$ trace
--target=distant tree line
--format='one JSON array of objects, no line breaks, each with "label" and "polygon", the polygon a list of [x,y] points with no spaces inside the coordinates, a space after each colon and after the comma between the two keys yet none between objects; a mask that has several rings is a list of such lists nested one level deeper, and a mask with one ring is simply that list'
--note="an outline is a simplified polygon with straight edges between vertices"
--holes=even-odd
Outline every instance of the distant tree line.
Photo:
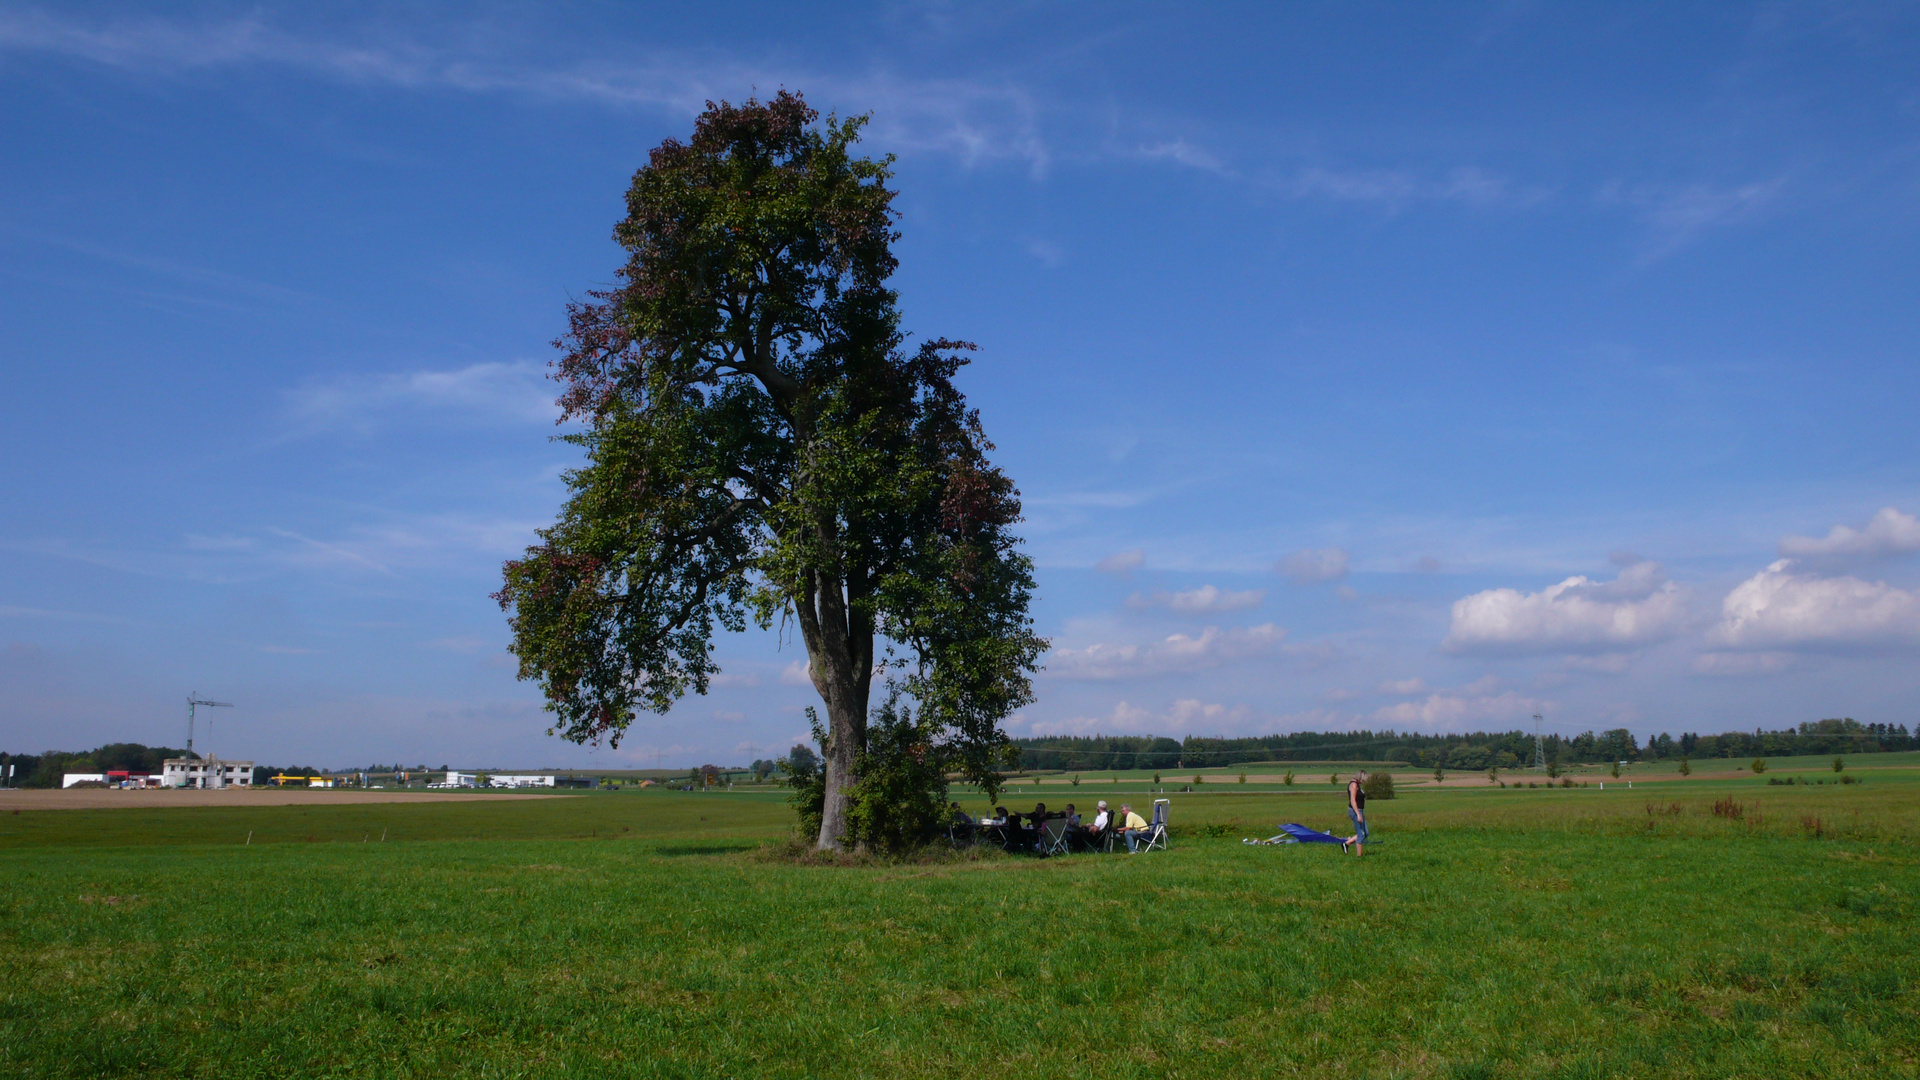
[{"label": "distant tree line", "polygon": [[178,748],[150,747],[136,743],[110,743],[88,751],[47,751],[37,754],[0,753],[0,777],[4,777],[8,765],[14,766],[14,774],[9,783],[13,787],[58,788],[65,773],[102,773],[125,770],[131,772],[157,774],[162,772],[164,758],[198,757]]},{"label": "distant tree line", "polygon": [[[1021,769],[1081,771],[1215,767],[1250,762],[1342,759],[1404,762],[1411,766],[1470,770],[1525,767],[1534,761],[1534,736],[1524,731],[1429,734],[1357,730],[1345,732],[1301,732],[1241,738],[1124,736],[1061,736],[1015,739]],[[1811,721],[1786,730],[1654,736],[1642,744],[1625,727],[1569,737],[1551,733],[1543,738],[1547,759],[1565,764],[1690,758],[1741,758],[1886,752],[1920,749],[1920,740],[1903,725],[1858,722],[1850,718]]]},{"label": "distant tree line", "polygon": [[[157,775],[162,773],[164,760],[171,758],[199,759],[201,755],[178,748],[150,747],[137,743],[111,743],[86,751],[47,751],[37,754],[0,753],[0,778],[4,778],[8,764],[15,768],[9,786],[25,788],[59,788],[64,775],[70,773],[104,773],[119,771]],[[256,766],[253,771],[253,784],[267,784],[273,775],[321,775],[324,770],[309,766],[301,767]]]}]

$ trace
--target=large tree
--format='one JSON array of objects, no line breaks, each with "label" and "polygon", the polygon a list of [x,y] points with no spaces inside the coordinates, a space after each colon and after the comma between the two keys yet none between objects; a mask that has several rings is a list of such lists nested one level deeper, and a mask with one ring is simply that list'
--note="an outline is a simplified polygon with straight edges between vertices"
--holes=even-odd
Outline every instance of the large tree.
[{"label": "large tree", "polygon": [[630,254],[614,285],[572,305],[555,373],[586,464],[565,475],[571,494],[557,520],[521,558],[507,562],[499,601],[509,613],[521,677],[539,681],[561,737],[616,743],[639,709],[665,713],[687,691],[707,691],[715,629],[796,624],[825,713],[825,790],[818,845],[840,847],[868,745],[869,702],[878,676],[911,722],[912,738],[885,740],[889,752],[928,755],[994,789],[1009,747],[998,723],[1031,697],[1029,678],[1046,643],[1030,629],[1031,564],[1010,530],[1021,514],[1016,488],[986,457],[991,445],[953,380],[972,345],[938,338],[907,349],[889,279],[896,266],[889,163],[853,153],[864,118],[824,121],[797,95],[783,92],[768,102],[708,105],[688,142],[664,141],[635,175],[615,238]]}]

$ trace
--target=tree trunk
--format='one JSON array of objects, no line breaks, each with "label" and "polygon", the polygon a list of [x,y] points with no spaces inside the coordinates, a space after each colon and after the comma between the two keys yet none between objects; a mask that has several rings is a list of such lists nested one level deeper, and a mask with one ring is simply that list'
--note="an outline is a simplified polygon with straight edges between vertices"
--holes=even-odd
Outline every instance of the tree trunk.
[{"label": "tree trunk", "polygon": [[866,718],[872,659],[872,631],[864,626],[864,620],[853,620],[840,582],[825,575],[814,574],[810,594],[794,604],[809,657],[809,675],[828,712],[828,743],[824,749],[825,789],[821,827],[816,846],[823,850],[840,850],[846,829],[847,789],[858,781],[854,764],[866,741]]},{"label": "tree trunk", "polygon": [[827,706],[829,722],[829,740],[825,756],[825,795],[820,833],[817,839],[817,847],[822,850],[838,850],[842,847],[848,802],[846,790],[856,782],[855,763],[858,750],[864,742],[864,709],[837,708],[830,700]]}]

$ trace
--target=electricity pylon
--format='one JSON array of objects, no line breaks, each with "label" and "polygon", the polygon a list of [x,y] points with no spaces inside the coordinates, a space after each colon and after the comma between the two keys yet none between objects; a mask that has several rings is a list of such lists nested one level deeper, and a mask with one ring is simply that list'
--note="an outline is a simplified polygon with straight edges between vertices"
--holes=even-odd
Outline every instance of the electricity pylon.
[{"label": "electricity pylon", "polygon": [[1543,772],[1547,769],[1544,748],[1543,725],[1543,717],[1537,713],[1532,716],[1535,726],[1535,745],[1534,766],[1535,770]]}]

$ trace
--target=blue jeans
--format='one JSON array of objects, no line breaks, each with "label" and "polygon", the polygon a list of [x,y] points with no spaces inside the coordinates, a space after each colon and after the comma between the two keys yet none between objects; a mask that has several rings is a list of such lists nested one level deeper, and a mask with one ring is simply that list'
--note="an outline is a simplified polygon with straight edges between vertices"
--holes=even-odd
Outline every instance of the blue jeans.
[{"label": "blue jeans", "polygon": [[1143,830],[1131,830],[1124,832],[1129,852],[1134,853],[1140,843],[1144,842],[1149,833]]},{"label": "blue jeans", "polygon": [[1355,842],[1362,844],[1366,842],[1369,836],[1368,826],[1362,814],[1349,807],[1349,815],[1355,827]]}]

